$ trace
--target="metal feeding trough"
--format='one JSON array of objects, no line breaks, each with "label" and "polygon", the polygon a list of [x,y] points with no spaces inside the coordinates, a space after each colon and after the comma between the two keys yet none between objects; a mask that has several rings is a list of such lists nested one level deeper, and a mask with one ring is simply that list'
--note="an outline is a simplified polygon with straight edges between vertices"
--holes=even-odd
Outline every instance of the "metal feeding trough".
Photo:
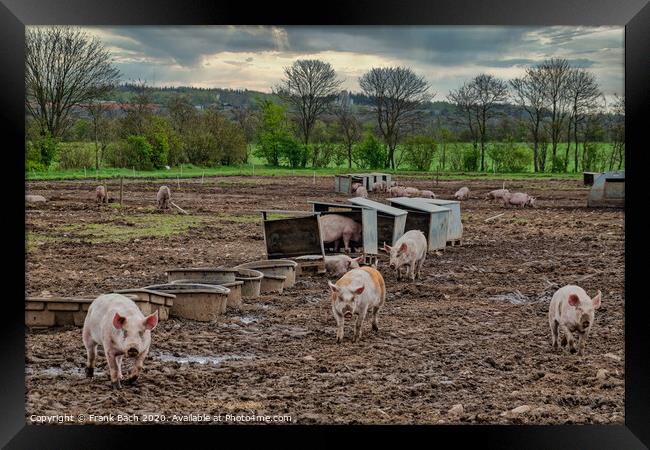
[{"label": "metal feeding trough", "polygon": [[422,231],[427,239],[428,247],[428,251],[440,250],[446,247],[450,209],[422,201],[425,199],[402,197],[388,199],[393,204],[395,204],[408,211],[406,220],[405,231],[409,231],[414,229]]},{"label": "metal feeding trough", "polygon": [[171,311],[171,315],[193,320],[209,322],[215,320],[226,311],[228,296],[231,291],[227,288],[219,285],[195,284],[168,283],[164,284],[148,286],[143,289],[166,292],[176,296],[173,303]]},{"label": "metal feeding trough", "polygon": [[320,219],[319,214],[307,211],[261,210],[262,218],[262,227],[266,251],[266,256],[268,260],[294,257],[308,255],[317,255],[325,256],[320,232]]},{"label": "metal feeding trough", "polygon": [[434,199],[426,199],[422,198],[423,201],[446,208],[450,209],[450,215],[448,227],[447,245],[460,245],[462,240],[463,228],[461,217],[461,202],[456,200]]},{"label": "metal feeding trough", "polygon": [[[361,252],[355,252],[364,256],[364,263],[370,265],[376,263],[378,254],[377,239],[377,211],[368,207],[350,204],[329,203],[325,202],[309,201],[312,205],[313,211],[319,213],[321,218],[325,215],[331,214],[335,214],[351,218],[362,226],[361,242],[357,242],[351,241],[350,248],[361,248]],[[326,252],[335,253],[333,244],[327,244],[323,243],[323,247]]]},{"label": "metal feeding trough", "polygon": [[625,171],[616,171],[612,172],[605,172],[596,177],[588,196],[587,207],[606,207],[623,208],[625,204]]},{"label": "metal feeding trough", "polygon": [[404,234],[408,211],[361,197],[355,197],[348,200],[353,204],[369,208],[375,210],[377,215],[377,239],[379,247],[383,247],[384,243],[392,246]]}]

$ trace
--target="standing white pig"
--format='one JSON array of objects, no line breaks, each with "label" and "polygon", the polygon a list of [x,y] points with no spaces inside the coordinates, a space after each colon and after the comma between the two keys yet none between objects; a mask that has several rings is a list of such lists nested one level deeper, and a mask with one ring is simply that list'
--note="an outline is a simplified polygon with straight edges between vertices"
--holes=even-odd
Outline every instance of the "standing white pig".
[{"label": "standing white pig", "polygon": [[505,194],[502,198],[505,206],[511,205],[523,207],[528,206],[534,207],[535,198],[528,195],[529,194],[523,193],[518,192],[516,193],[509,193]]},{"label": "standing white pig", "polygon": [[105,186],[101,185],[100,185],[96,187],[95,195],[97,204],[98,203],[108,203],[108,195]]},{"label": "standing white pig", "polygon": [[157,203],[158,209],[169,209],[169,202],[171,197],[170,190],[165,184],[159,188],[157,195]]},{"label": "standing white pig", "polygon": [[359,186],[355,192],[355,194],[359,197],[368,198],[368,193],[365,187],[361,186],[360,187]]},{"label": "standing white pig", "polygon": [[[553,348],[558,348],[559,331],[562,330],[564,334],[560,343],[562,347],[568,346],[570,352],[582,355],[585,343],[594,322],[595,310],[601,306],[602,296],[600,291],[591,299],[580,286],[568,285],[559,289],[553,296],[550,303],[548,317],[551,331]],[[577,350],[574,340],[573,332],[578,334],[578,341]]]},{"label": "standing white pig", "polygon": [[390,254],[390,268],[396,270],[397,279],[401,281],[403,269],[406,269],[406,277],[414,281],[416,277],[420,279],[421,269],[427,256],[427,243],[426,238],[420,230],[410,230],[400,237],[393,247],[384,244],[383,250]]},{"label": "standing white pig", "polygon": [[334,284],[328,281],[331,292],[332,311],[337,324],[336,341],[340,344],[344,334],[344,319],[352,320],[353,314],[357,314],[353,342],[357,342],[361,338],[363,322],[369,310],[372,316],[372,331],[378,331],[378,314],[385,301],[386,292],[384,280],[380,272],[370,266],[349,271]]},{"label": "standing white pig", "polygon": [[436,196],[432,191],[428,190],[423,190],[421,191],[420,192],[420,197],[424,198],[435,199],[436,197]]},{"label": "standing white pig", "polygon": [[464,200],[469,199],[469,192],[470,194],[469,188],[465,187],[461,187],[454,195],[454,197],[458,200]]},{"label": "standing white pig", "polygon": [[385,192],[386,190],[386,182],[384,181],[380,181],[373,183],[373,191],[378,192]]},{"label": "standing white pig", "polygon": [[112,293],[99,296],[91,303],[85,319],[82,333],[83,341],[87,351],[87,358],[86,377],[93,377],[98,344],[101,344],[107,359],[112,387],[116,389],[121,387],[122,372],[121,368],[123,356],[135,358],[135,363],[132,371],[126,381],[131,383],[136,381],[143,367],[143,363],[148,353],[151,341],[151,332],[158,324],[158,311],[145,317],[139,308],[131,299],[119,294]]},{"label": "standing white pig", "polygon": [[494,190],[487,193],[486,198],[491,199],[503,199],[504,196],[509,193],[509,189],[496,189],[498,190]]},{"label": "standing white pig", "polygon": [[321,233],[323,243],[329,243],[334,242],[336,252],[339,248],[339,239],[343,239],[344,245],[344,250],[347,252],[351,251],[349,244],[350,241],[361,242],[362,225],[350,218],[336,214],[326,214],[320,217]]},{"label": "standing white pig", "polygon": [[347,255],[326,255],[324,259],[326,269],[327,273],[330,273],[334,276],[340,277],[341,276],[352,269],[360,268],[359,263],[363,260],[363,256],[356,258],[352,258]]}]

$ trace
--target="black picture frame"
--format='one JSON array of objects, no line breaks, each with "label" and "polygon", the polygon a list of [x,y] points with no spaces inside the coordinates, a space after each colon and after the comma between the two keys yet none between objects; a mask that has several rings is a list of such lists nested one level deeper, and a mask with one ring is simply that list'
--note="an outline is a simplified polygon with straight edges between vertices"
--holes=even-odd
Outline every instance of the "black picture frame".
[{"label": "black picture frame", "polygon": [[[300,432],[309,437],[302,445],[328,440],[333,444],[343,441],[337,432],[349,434],[370,430],[373,438],[414,445],[416,431],[420,442],[438,446],[442,438],[457,447],[470,443],[491,448],[605,448],[632,449],[650,447],[650,360],[647,298],[642,282],[646,266],[647,227],[644,221],[642,172],[647,166],[646,120],[650,106],[650,4],[645,0],[547,0],[540,2],[505,0],[392,1],[388,0],[334,1],[325,2],[312,12],[306,2],[293,6],[268,2],[257,5],[240,2],[125,0],[106,2],[83,0],[52,1],[40,0],[0,0],[0,95],[1,99],[0,118],[5,126],[1,147],[9,162],[1,193],[7,220],[4,224],[5,273],[9,273],[5,285],[9,290],[2,302],[0,393],[4,413],[0,421],[0,444],[9,448],[102,448],[128,444],[132,438],[146,437],[150,445],[159,440],[170,442],[179,438],[187,445],[199,444],[201,438],[220,446],[224,437],[236,438],[243,445],[241,438],[259,437],[279,430],[290,433]],[[449,25],[625,25],[626,169],[628,187],[625,214],[625,425],[499,426],[335,427],[241,427],[157,426],[153,427],[77,426],[27,426],[24,417],[25,393],[25,368],[23,305],[19,298],[24,295],[24,277],[17,262],[26,256],[24,243],[18,238],[25,230],[24,200],[25,180],[16,168],[24,161],[24,105],[24,25],[47,25],[53,24],[90,25],[290,24]]]}]

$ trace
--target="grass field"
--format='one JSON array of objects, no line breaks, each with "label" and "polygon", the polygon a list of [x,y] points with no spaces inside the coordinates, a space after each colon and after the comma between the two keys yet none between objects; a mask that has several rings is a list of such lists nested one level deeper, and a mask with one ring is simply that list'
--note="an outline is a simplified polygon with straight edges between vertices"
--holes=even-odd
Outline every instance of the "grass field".
[{"label": "grass field", "polygon": [[[173,167],[169,170],[140,171],[127,168],[103,168],[96,172],[93,167],[73,169],[60,169],[56,160],[47,171],[30,171],[25,174],[27,180],[89,179],[100,179],[124,177],[129,178],[192,178],[206,176],[327,176],[342,173],[354,173],[370,171],[377,171],[426,178],[431,178],[438,175],[441,180],[448,179],[479,178],[512,179],[541,178],[567,179],[581,177],[581,171],[577,174],[572,173],[573,165],[569,164],[568,173],[533,173],[532,162],[527,171],[516,173],[493,172],[489,171],[483,172],[445,171],[438,174],[434,171],[425,172],[413,170],[403,164],[398,170],[379,169],[375,170],[362,169],[356,168],[348,169],[347,165],[337,167],[333,165],[325,168],[318,168],[292,169],[286,166],[276,167],[266,165],[263,160],[251,154],[248,164],[232,166],[206,167],[197,167],[190,165],[184,165]],[[611,144],[601,143],[602,149],[606,155],[611,151]],[[62,148],[69,146],[77,146],[81,143],[61,143]],[[486,167],[492,167],[492,161],[486,153]],[[94,148],[92,143],[85,143],[89,152]],[[559,154],[564,155],[565,144],[561,144]],[[438,163],[437,158],[431,166],[436,167]],[[550,168],[550,162],[546,166]]]}]

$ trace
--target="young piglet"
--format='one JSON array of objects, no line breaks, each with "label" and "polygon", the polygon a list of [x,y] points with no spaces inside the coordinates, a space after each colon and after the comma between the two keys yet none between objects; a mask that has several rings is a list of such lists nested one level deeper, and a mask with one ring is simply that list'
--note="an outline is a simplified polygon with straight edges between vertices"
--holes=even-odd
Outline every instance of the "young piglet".
[{"label": "young piglet", "polygon": [[[601,306],[602,297],[600,290],[595,297],[590,298],[582,288],[574,285],[568,285],[559,289],[553,296],[550,303],[548,317],[551,331],[553,348],[557,348],[560,328],[564,334],[560,343],[562,347],[568,346],[570,352],[582,355],[585,343],[594,321],[595,310]],[[576,349],[573,333],[578,333],[578,344]]]},{"label": "young piglet", "polygon": [[157,194],[157,203],[158,209],[168,209],[169,207],[169,202],[171,197],[170,190],[167,186],[161,186]]},{"label": "young piglet", "polygon": [[435,199],[436,197],[436,196],[432,191],[428,190],[422,190],[420,193],[420,197],[424,198]]},{"label": "young piglet", "polygon": [[350,270],[353,269],[359,268],[359,262],[363,261],[363,256],[356,258],[352,258],[347,255],[326,255],[324,259],[326,271],[334,276],[339,277],[343,275]]},{"label": "young piglet", "polygon": [[108,203],[108,197],[106,189],[103,185],[98,185],[95,192],[96,196],[96,202],[99,203]]},{"label": "young piglet", "polygon": [[331,291],[332,312],[337,323],[336,342],[340,344],[344,334],[344,321],[352,319],[353,314],[357,314],[353,342],[357,342],[361,338],[363,322],[369,310],[372,317],[372,329],[378,332],[378,313],[385,300],[386,293],[384,280],[380,272],[371,267],[362,267],[348,272],[334,284],[328,281]]},{"label": "young piglet", "polygon": [[469,188],[465,187],[461,187],[454,195],[454,197],[458,200],[462,201],[463,200],[469,199]]},{"label": "young piglet", "polygon": [[132,371],[126,381],[131,383],[136,381],[143,366],[144,361],[149,351],[151,340],[151,332],[156,326],[158,322],[158,311],[145,317],[139,308],[131,299],[119,294],[113,293],[99,296],[91,303],[85,319],[82,333],[83,341],[87,351],[87,358],[86,377],[93,377],[98,344],[101,344],[107,359],[112,387],[116,389],[121,387],[122,372],[121,367],[124,354],[135,359],[135,363]]},{"label": "young piglet", "polygon": [[419,279],[421,270],[427,255],[427,242],[423,233],[418,230],[410,230],[400,237],[394,246],[389,246],[385,244],[383,250],[390,254],[390,268],[396,270],[397,279],[401,281],[403,269],[406,269],[406,277],[414,281],[416,277]]}]

